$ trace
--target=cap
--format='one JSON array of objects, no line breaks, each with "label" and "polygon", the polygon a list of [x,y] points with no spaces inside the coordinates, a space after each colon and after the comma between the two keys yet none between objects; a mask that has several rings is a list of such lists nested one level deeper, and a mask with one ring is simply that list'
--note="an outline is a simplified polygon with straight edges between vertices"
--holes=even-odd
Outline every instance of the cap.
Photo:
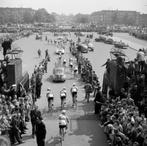
[{"label": "cap", "polygon": [[66,112],[66,110],[62,110],[62,112],[60,113],[65,114]]}]

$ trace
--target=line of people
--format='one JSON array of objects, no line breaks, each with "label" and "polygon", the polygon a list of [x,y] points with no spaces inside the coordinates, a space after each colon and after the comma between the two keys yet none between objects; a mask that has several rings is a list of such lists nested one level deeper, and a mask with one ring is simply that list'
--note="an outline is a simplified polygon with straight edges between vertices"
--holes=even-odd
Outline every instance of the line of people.
[{"label": "line of people", "polygon": [[14,84],[10,86],[8,86],[7,81],[7,72],[6,70],[8,62],[4,60],[0,63],[0,131],[1,135],[8,135],[9,139],[10,137],[10,142],[13,144],[17,142],[20,143],[22,143],[22,135],[25,134],[26,130],[27,130],[26,123],[27,122],[29,121],[29,114],[31,106],[31,102],[30,97],[26,92],[26,91],[22,84],[20,82],[18,85]]},{"label": "line of people", "polygon": [[45,50],[45,59],[44,59],[40,62],[38,66],[36,65],[35,64],[34,72],[32,74],[31,81],[30,79],[31,89],[33,103],[35,103],[35,102],[39,97],[40,99],[41,93],[42,81],[42,77],[44,73],[47,73],[47,69],[48,63],[50,60],[49,53],[48,55],[48,50]]},{"label": "line of people", "polygon": [[92,67],[91,63],[88,59],[88,58],[83,57],[83,56],[77,49],[75,45],[75,42],[71,42],[70,49],[71,54],[76,57],[77,62],[78,72],[81,76],[81,80],[85,83],[85,100],[86,98],[87,102],[89,102],[90,94],[93,93],[94,98],[96,95],[97,89],[99,88],[100,84],[97,76],[95,72]]}]

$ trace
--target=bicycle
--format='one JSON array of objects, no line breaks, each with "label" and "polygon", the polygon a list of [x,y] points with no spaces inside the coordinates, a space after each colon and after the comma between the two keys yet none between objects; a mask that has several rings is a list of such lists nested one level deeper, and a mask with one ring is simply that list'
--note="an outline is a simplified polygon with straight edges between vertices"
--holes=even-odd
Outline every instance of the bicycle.
[{"label": "bicycle", "polygon": [[48,110],[51,111],[53,110],[53,99],[49,98],[51,99],[48,99]]},{"label": "bicycle", "polygon": [[64,109],[66,102],[65,103],[66,99],[67,98],[62,98],[61,96],[61,110]]},{"label": "bicycle", "polygon": [[66,132],[67,127],[66,126],[64,127],[60,127],[60,138],[61,144],[63,140],[64,142],[64,139]]},{"label": "bicycle", "polygon": [[88,92],[86,92],[85,98],[87,101],[87,103],[89,103],[90,93]]},{"label": "bicycle", "polygon": [[73,107],[76,107],[77,109],[77,93],[76,93],[72,95],[73,101]]}]

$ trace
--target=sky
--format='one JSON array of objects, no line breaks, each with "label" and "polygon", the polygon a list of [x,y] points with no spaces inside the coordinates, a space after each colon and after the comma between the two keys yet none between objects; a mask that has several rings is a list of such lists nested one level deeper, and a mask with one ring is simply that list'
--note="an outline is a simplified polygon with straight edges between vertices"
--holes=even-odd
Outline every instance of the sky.
[{"label": "sky", "polygon": [[44,8],[50,13],[54,12],[60,14],[67,14],[65,15],[81,13],[85,14],[89,14],[95,11],[106,10],[130,10],[137,11],[141,13],[146,13],[147,15],[147,0],[0,0],[0,7],[27,7],[35,9]]}]

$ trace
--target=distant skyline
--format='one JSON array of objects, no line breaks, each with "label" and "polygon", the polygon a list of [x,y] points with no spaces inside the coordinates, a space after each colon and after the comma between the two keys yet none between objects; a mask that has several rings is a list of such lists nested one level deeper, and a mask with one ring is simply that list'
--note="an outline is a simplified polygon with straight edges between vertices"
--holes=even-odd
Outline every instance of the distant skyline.
[{"label": "distant skyline", "polygon": [[85,14],[89,14],[95,11],[108,10],[123,10],[136,11],[142,13],[146,13],[147,15],[147,0],[0,0],[0,7],[16,7],[31,8],[35,9],[44,8],[50,13],[54,13],[53,12],[60,14],[65,14],[67,15],[72,14],[76,14],[80,13]]}]

